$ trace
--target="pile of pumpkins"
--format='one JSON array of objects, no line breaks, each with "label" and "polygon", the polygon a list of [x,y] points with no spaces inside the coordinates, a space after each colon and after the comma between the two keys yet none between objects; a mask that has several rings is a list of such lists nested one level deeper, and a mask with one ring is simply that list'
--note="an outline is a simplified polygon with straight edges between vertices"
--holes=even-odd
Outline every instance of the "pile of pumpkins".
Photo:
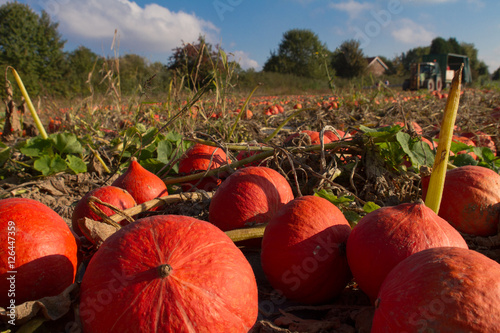
[{"label": "pile of pumpkins", "polygon": [[[249,166],[237,170],[222,182],[216,177],[189,184],[204,189],[217,189],[209,205],[209,221],[178,215],[156,215],[140,218],[117,231],[104,241],[88,263],[80,286],[79,317],[84,332],[248,332],[256,322],[258,314],[258,288],[252,268],[241,251],[224,232],[267,223],[262,240],[250,245],[260,247],[262,268],[270,284],[288,299],[307,304],[323,304],[334,299],[353,279],[376,307],[371,332],[419,332],[426,331],[473,332],[497,332],[500,318],[500,264],[469,248],[459,232],[481,236],[497,235],[500,216],[500,175],[489,169],[477,166],[465,166],[448,171],[439,216],[421,201],[382,208],[365,215],[353,229],[340,210],[329,201],[317,196],[294,197],[288,180],[278,172],[265,166]],[[72,231],[60,216],[43,204],[30,199],[13,198],[0,200],[1,247],[0,290],[9,290],[9,272],[16,271],[15,304],[58,294],[73,283],[79,262],[77,240],[87,236],[79,230],[82,216],[98,220],[88,208],[87,199],[92,194],[122,210],[168,194],[164,183],[134,160],[126,172],[110,186],[95,190],[80,200],[74,211]],[[228,162],[221,149],[197,147],[191,161],[181,161],[181,169],[187,173],[219,166]],[[4,292],[0,295],[0,306],[7,308],[13,299]],[[7,234],[9,223],[15,224],[15,233]],[[10,266],[7,257],[15,255],[15,266]],[[6,246],[11,240],[15,241],[11,254]],[[423,178],[423,197],[429,181]],[[101,210],[108,215],[114,214],[102,205]]]}]

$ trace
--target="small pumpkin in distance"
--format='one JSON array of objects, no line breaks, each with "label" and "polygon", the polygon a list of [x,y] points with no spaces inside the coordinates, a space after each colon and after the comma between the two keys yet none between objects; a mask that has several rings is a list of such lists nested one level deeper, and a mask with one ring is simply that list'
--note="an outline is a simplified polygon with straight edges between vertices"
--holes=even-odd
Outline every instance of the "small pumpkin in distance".
[{"label": "small pumpkin in distance", "polygon": [[[300,136],[303,135],[307,135],[310,139],[310,144],[313,145],[317,145],[321,144],[320,136],[320,132],[316,131],[306,130],[302,130],[302,131],[290,135],[286,138],[284,139],[284,143],[287,144],[293,144],[299,140]],[[324,141],[325,144],[331,142],[330,136],[325,133],[323,137]],[[298,143],[301,144],[300,140]],[[306,143],[308,142],[303,142]]]},{"label": "small pumpkin in distance", "polygon": [[495,143],[491,136],[481,131],[476,131],[474,132],[462,132],[460,135],[467,138],[471,139],[475,144],[476,146],[481,147],[486,147],[490,149],[495,155],[497,151]]},{"label": "small pumpkin in distance", "polygon": [[351,137],[350,133],[345,132],[341,130],[336,130],[337,133],[334,133],[336,132],[330,130],[326,130],[324,133],[325,137],[326,137],[332,142],[340,140],[346,138]]},{"label": "small pumpkin in distance", "polygon": [[248,332],[258,318],[258,292],[254,273],[247,259],[226,234],[210,223],[186,216],[176,215],[157,215],[144,218],[122,228],[105,241],[90,261],[82,281],[79,313],[85,332]]}]

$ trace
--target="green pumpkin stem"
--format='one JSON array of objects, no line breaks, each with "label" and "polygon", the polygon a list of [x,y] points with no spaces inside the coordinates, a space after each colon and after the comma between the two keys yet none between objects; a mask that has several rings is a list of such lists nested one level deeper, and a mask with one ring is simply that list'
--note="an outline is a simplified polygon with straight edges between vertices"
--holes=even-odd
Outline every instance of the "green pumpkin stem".
[{"label": "green pumpkin stem", "polygon": [[259,224],[252,227],[239,229],[230,230],[225,232],[228,237],[234,242],[235,242],[252,239],[261,238],[263,237],[264,231],[267,225],[267,223],[263,224]]}]

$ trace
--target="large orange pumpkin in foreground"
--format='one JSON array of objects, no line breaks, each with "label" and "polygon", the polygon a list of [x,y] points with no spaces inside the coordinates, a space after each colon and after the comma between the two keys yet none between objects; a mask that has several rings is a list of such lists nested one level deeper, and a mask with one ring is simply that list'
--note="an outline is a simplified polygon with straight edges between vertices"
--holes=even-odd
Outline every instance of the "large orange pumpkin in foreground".
[{"label": "large orange pumpkin in foreground", "polygon": [[210,223],[186,216],[168,215],[158,215],[141,219],[117,231],[104,242],[89,263],[81,285],[80,319],[86,332],[248,332],[258,318],[258,295],[255,277],[249,262],[226,234]]},{"label": "large orange pumpkin in foreground", "polygon": [[373,302],[377,296],[380,286],[391,269],[404,259],[415,253],[428,248],[446,246],[454,246],[467,248],[467,244],[461,235],[443,219],[436,214],[422,202],[418,203],[407,203],[396,206],[380,208],[364,216],[353,229],[347,242],[347,258],[355,280],[359,284],[359,288],[365,292]]},{"label": "large orange pumpkin in foreground", "polygon": [[[77,262],[77,244],[73,234],[63,218],[47,206],[33,199],[21,198],[0,199],[0,306],[6,307],[14,300],[16,305],[48,296],[54,296],[59,294],[72,284],[75,278]],[[14,280],[6,280],[12,276],[14,276]],[[11,289],[14,294],[9,293]],[[13,281],[13,288],[10,287]]]},{"label": "large orange pumpkin in foreground", "polygon": [[[460,167],[447,171],[440,208],[438,214],[459,231],[468,234],[480,236],[491,236],[497,234],[500,221],[500,175],[494,171],[485,167],[468,165]],[[422,188],[423,196],[425,199],[427,193],[430,177],[424,177],[422,180]]]},{"label": "large orange pumpkin in foreground", "polygon": [[500,265],[491,259],[473,250],[454,247],[442,247],[423,250],[410,256],[398,264],[388,275],[381,287],[376,303],[376,308],[371,333],[416,332],[499,332],[500,304]]},{"label": "large orange pumpkin in foreground", "polygon": [[335,297],[344,289],[351,277],[345,254],[342,248],[351,232],[351,228],[341,211],[336,206],[325,199],[315,196],[302,196],[291,201],[280,209],[270,221],[265,230],[262,243],[261,261],[264,272],[271,285],[289,299],[304,303],[315,304],[328,301]]}]

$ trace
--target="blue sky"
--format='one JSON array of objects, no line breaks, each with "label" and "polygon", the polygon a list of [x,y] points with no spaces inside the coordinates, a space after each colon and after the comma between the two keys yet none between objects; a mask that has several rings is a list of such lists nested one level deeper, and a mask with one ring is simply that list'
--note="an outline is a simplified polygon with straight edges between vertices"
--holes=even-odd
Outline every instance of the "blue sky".
[{"label": "blue sky", "polygon": [[[500,67],[500,0],[335,0],[277,0],[273,1],[253,0],[176,0],[172,1],[124,0],[28,0],[19,2],[28,4],[37,12],[44,10],[49,13],[54,21],[59,23],[59,31],[67,42],[66,49],[70,51],[81,45],[91,48],[94,52],[104,56],[113,55],[111,48],[115,28],[119,37],[119,54],[135,53],[154,61],[167,62],[172,50],[184,42],[195,42],[200,34],[213,44],[220,44],[225,51],[233,54],[234,58],[246,69],[252,67],[260,70],[272,51],[277,49],[285,31],[296,28],[312,30],[332,52],[343,42],[350,39],[358,39],[366,56],[382,55],[391,58],[417,46],[428,46],[434,37],[454,37],[460,42],[473,43],[478,51],[478,58],[488,65],[491,73]],[[0,0],[0,4],[6,3],[6,0]]]}]

